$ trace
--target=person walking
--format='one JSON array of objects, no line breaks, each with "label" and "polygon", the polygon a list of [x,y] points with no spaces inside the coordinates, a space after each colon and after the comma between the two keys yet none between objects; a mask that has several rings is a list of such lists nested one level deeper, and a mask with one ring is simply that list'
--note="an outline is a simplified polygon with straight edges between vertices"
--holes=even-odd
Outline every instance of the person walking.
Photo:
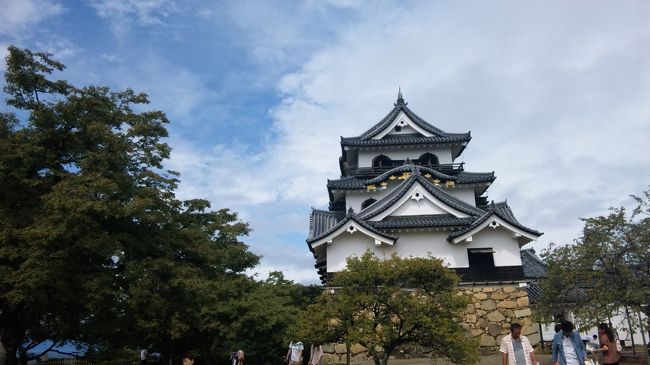
[{"label": "person walking", "polygon": [[148,360],[148,356],[149,356],[147,349],[145,348],[146,349],[142,349],[140,353],[140,364],[142,365],[146,365]]},{"label": "person walking", "polygon": [[512,323],[510,326],[510,334],[503,338],[500,345],[500,351],[502,354],[502,365],[537,365],[537,362],[535,358],[534,350],[526,336],[521,335],[521,325],[518,323]]},{"label": "person walking", "polygon": [[290,365],[300,365],[302,362],[302,355],[304,347],[303,342],[291,342],[289,345],[289,349],[285,358],[285,361]]},{"label": "person walking", "polygon": [[574,324],[568,321],[561,322],[561,331],[554,336],[552,347],[552,360],[554,365],[585,365],[586,356],[586,352],[583,341],[578,333],[574,331]]},{"label": "person walking", "polygon": [[324,352],[321,344],[316,343],[311,345],[309,365],[322,365],[322,357]]},{"label": "person walking", "polygon": [[618,348],[616,339],[611,328],[607,325],[601,324],[599,327],[599,334],[600,348],[592,351],[594,353],[598,352],[602,353],[603,357],[603,365],[619,365],[620,357],[620,352]]},{"label": "person walking", "polygon": [[242,365],[244,364],[245,356],[244,352],[241,349],[236,352],[236,365]]}]

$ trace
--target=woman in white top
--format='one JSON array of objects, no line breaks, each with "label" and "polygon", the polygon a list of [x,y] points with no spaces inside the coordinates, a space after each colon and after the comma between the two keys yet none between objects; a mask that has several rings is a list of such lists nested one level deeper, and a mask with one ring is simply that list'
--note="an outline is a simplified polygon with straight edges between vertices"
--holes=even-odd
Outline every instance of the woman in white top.
[{"label": "woman in white top", "polygon": [[321,344],[313,344],[311,345],[310,356],[310,360],[308,365],[322,365],[322,363],[323,349]]}]

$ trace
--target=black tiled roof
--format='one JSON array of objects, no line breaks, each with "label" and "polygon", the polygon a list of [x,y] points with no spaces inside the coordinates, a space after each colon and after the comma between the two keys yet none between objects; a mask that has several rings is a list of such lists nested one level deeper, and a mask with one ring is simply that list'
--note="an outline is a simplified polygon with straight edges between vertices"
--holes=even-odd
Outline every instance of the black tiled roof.
[{"label": "black tiled roof", "polygon": [[395,217],[391,216],[387,217],[380,221],[367,221],[367,223],[378,229],[414,228],[435,227],[463,227],[471,224],[475,218],[459,218],[449,214],[444,214],[440,215],[431,215],[409,216],[399,216]]},{"label": "black tiled roof", "polygon": [[391,175],[403,172],[417,172],[421,174],[429,173],[437,178],[455,181],[456,184],[472,184],[490,182],[495,180],[494,172],[461,172],[455,176],[442,173],[430,168],[414,165],[402,165],[386,172],[373,179],[368,180],[363,178],[353,177],[349,177],[340,179],[328,180],[326,185],[330,189],[348,190],[363,189],[369,184],[375,184],[385,180]]},{"label": "black tiled roof", "polygon": [[448,134],[444,136],[434,136],[428,137],[417,134],[391,135],[386,136],[380,139],[363,139],[356,137],[346,138],[341,136],[341,146],[348,146],[360,147],[371,146],[382,146],[405,145],[429,145],[469,142],[471,139],[470,133],[466,133],[464,134]]},{"label": "black tiled roof", "polygon": [[461,171],[456,177],[456,184],[469,184],[474,183],[493,182],[496,178],[493,172],[471,172]]},{"label": "black tiled roof", "polygon": [[367,223],[361,220],[356,216],[352,214],[347,214],[344,218],[335,225],[315,236],[307,239],[307,243],[310,244],[323,238],[345,225],[350,221],[353,221],[359,225],[378,235],[393,241],[399,237],[378,230]]},{"label": "black tiled roof", "polygon": [[309,238],[317,236],[333,227],[345,217],[345,212],[336,212],[320,210],[312,208],[312,212],[310,216],[310,221]]},{"label": "black tiled roof", "polygon": [[452,196],[440,189],[420,175],[414,174],[398,187],[391,192],[385,197],[359,213],[359,218],[365,220],[373,217],[384,211],[398,201],[410,188],[417,180],[425,189],[446,204],[453,208],[472,216],[479,216],[485,212]]},{"label": "black tiled roof", "polygon": [[[453,134],[447,133],[433,126],[410,110],[407,106],[407,103],[403,99],[400,93],[394,107],[383,119],[361,135],[354,138],[366,140],[375,136],[388,127],[398,114],[402,111],[419,127],[439,137],[454,135]],[[469,132],[465,135],[469,136]]]},{"label": "black tiled roof", "polygon": [[547,272],[546,265],[535,253],[534,249],[524,249],[520,250],[520,254],[525,277],[532,279],[541,279],[547,276]]},{"label": "black tiled roof", "polygon": [[536,236],[541,236],[543,233],[532,229],[522,225],[517,221],[509,206],[505,202],[496,203],[489,204],[485,213],[470,226],[466,228],[453,233],[447,238],[450,241],[470,231],[483,223],[493,215],[495,215],[516,227],[526,232]]},{"label": "black tiled roof", "polygon": [[366,179],[353,177],[346,178],[329,180],[328,178],[327,183],[327,187],[330,189],[339,189],[348,190],[361,189],[365,188]]}]

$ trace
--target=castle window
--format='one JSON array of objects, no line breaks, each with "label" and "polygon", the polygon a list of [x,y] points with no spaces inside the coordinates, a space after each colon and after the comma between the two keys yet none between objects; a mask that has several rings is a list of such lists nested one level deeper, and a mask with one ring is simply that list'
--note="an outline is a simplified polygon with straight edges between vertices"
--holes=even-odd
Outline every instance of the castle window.
[{"label": "castle window", "polygon": [[429,153],[427,152],[419,157],[418,161],[421,166],[434,166],[439,164],[439,160],[438,158],[435,154]]},{"label": "castle window", "polygon": [[396,125],[394,129],[395,129],[396,132],[400,132],[402,128],[401,126],[397,125]]},{"label": "castle window", "polygon": [[379,155],[372,160],[372,167],[389,167],[393,166],[393,161],[388,157],[384,155]]},{"label": "castle window", "polygon": [[376,202],[376,200],[372,198],[370,198],[361,203],[361,209],[364,209],[372,204]]},{"label": "castle window", "polygon": [[483,270],[488,269],[492,269],[495,267],[494,263],[494,259],[493,255],[494,251],[492,248],[482,248],[478,249],[468,249],[468,253],[469,265],[470,269],[474,268],[475,269]]}]

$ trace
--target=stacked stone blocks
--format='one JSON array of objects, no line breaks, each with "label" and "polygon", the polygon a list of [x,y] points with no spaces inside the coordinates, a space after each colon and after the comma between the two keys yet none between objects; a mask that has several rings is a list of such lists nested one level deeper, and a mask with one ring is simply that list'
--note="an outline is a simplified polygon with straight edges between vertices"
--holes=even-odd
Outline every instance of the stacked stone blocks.
[{"label": "stacked stone blocks", "polygon": [[[518,323],[522,325],[522,334],[527,336],[533,345],[539,342],[539,333],[533,321],[527,292],[525,288],[521,288],[516,285],[504,285],[461,287],[460,292],[468,296],[471,301],[465,312],[463,325],[471,336],[479,339],[482,354],[486,355],[496,353],[503,337],[509,334],[510,323]],[[346,346],[341,344],[324,345],[324,364],[344,364],[346,360]],[[350,351],[353,362],[363,361],[368,359],[367,349],[362,346],[356,344],[351,346]],[[426,354],[395,354],[400,357],[423,356]]]}]

